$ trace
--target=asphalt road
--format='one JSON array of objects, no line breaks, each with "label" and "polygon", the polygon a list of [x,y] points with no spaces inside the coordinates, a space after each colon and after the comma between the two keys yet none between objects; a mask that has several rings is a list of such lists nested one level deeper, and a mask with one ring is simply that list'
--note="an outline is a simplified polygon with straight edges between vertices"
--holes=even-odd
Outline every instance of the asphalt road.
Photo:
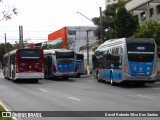
[{"label": "asphalt road", "polygon": [[[71,78],[68,80],[40,80],[39,83],[26,82],[22,82],[12,83],[12,81],[6,80],[0,75],[0,98],[4,100],[14,111],[160,111],[160,84],[159,82],[152,84],[147,84],[143,87],[139,87],[132,85],[125,86],[125,85],[112,86],[107,83],[101,83],[97,82],[94,78],[88,78],[84,77],[78,78]],[[116,120],[114,119],[121,120],[136,120],[150,120],[151,117],[122,117],[100,117],[102,118],[96,117],[70,117],[65,118],[61,117],[57,118],[56,117],[48,118],[41,118],[43,120],[72,120],[106,120],[111,119]],[[29,120],[39,120],[40,118],[34,119],[32,118],[23,118]],[[159,120],[160,118],[153,117],[152,120]]]}]

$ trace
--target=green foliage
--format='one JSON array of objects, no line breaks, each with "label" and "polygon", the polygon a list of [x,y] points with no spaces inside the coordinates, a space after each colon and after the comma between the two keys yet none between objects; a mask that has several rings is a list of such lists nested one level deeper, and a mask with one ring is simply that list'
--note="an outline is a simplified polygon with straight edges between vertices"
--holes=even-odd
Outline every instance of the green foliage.
[{"label": "green foliage", "polygon": [[92,51],[94,51],[99,47],[97,46],[93,48],[92,47]]},{"label": "green foliage", "polygon": [[[10,117],[1,117],[0,115],[0,120],[14,120]],[[5,110],[0,104],[0,111],[5,111]]]},{"label": "green foliage", "polygon": [[54,45],[50,44],[45,44],[47,45],[43,46],[43,49],[55,49],[64,48],[62,46],[62,42],[60,42]]},{"label": "green foliage", "polygon": [[18,14],[17,9],[16,7],[8,5],[3,2],[3,0],[0,0],[1,9],[0,12],[0,21],[7,20],[11,19],[12,17],[12,15],[17,15]]},{"label": "green foliage", "polygon": [[112,4],[107,6],[106,5],[106,9],[104,11],[105,16],[111,16],[111,17],[116,15],[117,4]]},{"label": "green foliage", "polygon": [[20,48],[20,44],[17,44],[17,43],[13,45],[13,51],[15,49],[19,49]]},{"label": "green foliage", "polygon": [[119,8],[118,9],[117,14],[115,20],[115,30],[116,36],[114,37],[120,38],[125,37],[129,37],[136,31],[138,23],[138,19],[136,19],[136,18],[131,15],[133,14],[128,13],[125,7],[121,7]]},{"label": "green foliage", "polygon": [[154,39],[159,47],[160,45],[160,24],[158,24],[158,22],[150,20],[150,21],[145,22],[145,24],[139,27],[138,28],[136,31],[131,37],[136,38],[154,38]]},{"label": "green foliage", "polygon": [[[0,61],[2,64],[3,60],[3,56],[5,53],[5,44],[3,43],[1,43],[0,46],[0,54],[1,52],[0,57]],[[7,51],[6,52],[8,52],[12,50],[13,50],[13,48],[12,44],[8,43],[6,43],[6,48]]]},{"label": "green foliage", "polygon": [[[106,8],[103,12],[105,16],[102,17],[102,22],[104,34],[104,39],[106,40],[116,38],[128,37],[132,35],[135,31],[137,29],[138,23],[138,19],[136,18],[126,10],[125,5],[126,4],[123,0],[119,0],[119,2],[115,4],[113,4],[106,6]],[[97,39],[101,39],[101,29],[99,28],[95,30],[94,33],[97,38]],[[95,25],[100,26],[100,18],[92,18],[93,21]]]}]

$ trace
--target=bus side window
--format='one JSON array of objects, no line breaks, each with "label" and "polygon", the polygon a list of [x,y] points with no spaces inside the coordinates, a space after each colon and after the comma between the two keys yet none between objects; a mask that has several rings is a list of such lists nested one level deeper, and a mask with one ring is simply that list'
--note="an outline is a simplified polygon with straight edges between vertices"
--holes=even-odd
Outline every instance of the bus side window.
[{"label": "bus side window", "polygon": [[104,66],[103,62],[103,58],[101,56],[99,59],[99,68],[103,68],[103,64]]},{"label": "bus side window", "polygon": [[111,55],[108,51],[106,55],[105,53],[105,67],[106,69],[110,69],[111,67]]}]

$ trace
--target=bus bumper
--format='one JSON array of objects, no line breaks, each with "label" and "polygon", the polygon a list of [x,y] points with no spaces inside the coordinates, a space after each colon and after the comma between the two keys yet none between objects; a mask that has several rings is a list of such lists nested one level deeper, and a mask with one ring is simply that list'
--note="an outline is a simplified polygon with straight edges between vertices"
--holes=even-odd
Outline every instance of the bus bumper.
[{"label": "bus bumper", "polygon": [[36,73],[32,72],[30,73],[16,73],[16,78],[14,79],[44,79],[44,73]]},{"label": "bus bumper", "polygon": [[71,72],[73,73],[54,73],[53,76],[56,77],[72,77],[76,75],[78,73]]},{"label": "bus bumper", "polygon": [[126,74],[125,77],[126,78],[122,81],[136,82],[140,82],[153,83],[157,81],[157,79],[156,74],[154,74],[150,76],[133,76]]}]

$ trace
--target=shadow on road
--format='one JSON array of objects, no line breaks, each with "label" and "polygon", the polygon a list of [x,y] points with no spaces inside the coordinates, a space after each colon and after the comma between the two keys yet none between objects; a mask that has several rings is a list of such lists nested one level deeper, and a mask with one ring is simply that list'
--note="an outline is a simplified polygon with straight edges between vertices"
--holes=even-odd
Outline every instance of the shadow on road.
[{"label": "shadow on road", "polygon": [[[26,80],[19,80],[13,81],[13,83],[20,84],[43,84],[39,82],[40,80],[39,81],[35,80],[30,80],[24,79]],[[11,80],[11,82],[12,82],[12,81]]]},{"label": "shadow on road", "polygon": [[[114,87],[125,88],[129,89],[127,88],[152,88],[155,87],[153,88],[158,87],[160,88],[160,84],[152,83],[146,83],[145,85],[140,83],[138,84],[139,83],[134,83],[124,82],[122,83],[118,83],[113,86]],[[111,86],[110,82],[102,81],[100,82],[98,82],[103,84],[110,85]]]}]

